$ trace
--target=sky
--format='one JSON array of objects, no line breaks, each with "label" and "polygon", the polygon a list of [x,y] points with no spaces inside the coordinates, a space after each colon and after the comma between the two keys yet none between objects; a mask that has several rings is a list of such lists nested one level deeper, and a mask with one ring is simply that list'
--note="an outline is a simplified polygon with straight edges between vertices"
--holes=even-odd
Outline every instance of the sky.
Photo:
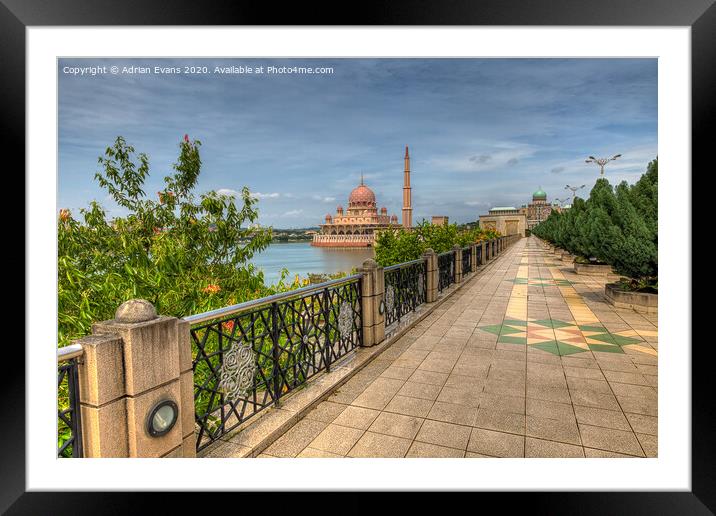
[{"label": "sky", "polygon": [[[237,192],[245,185],[258,198],[259,223],[282,229],[316,226],[340,204],[346,207],[348,195],[362,177],[376,195],[378,204],[401,217],[404,146],[410,146],[414,222],[443,214],[458,223],[474,221],[494,206],[519,206],[530,202],[532,192],[542,186],[550,200],[572,198],[564,185],[587,186],[578,193],[585,197],[599,175],[598,165],[584,163],[587,157],[623,156],[605,167],[609,182],[636,181],[657,154],[657,59],[216,59],[62,59],[58,61],[59,126],[58,208],[70,208],[74,214],[96,199],[112,217],[124,215],[94,180],[98,159],[120,134],[138,151],[149,155],[150,175],[144,189],[150,195],[163,188],[163,178],[172,171],[183,135],[200,140],[202,165],[197,191]],[[332,67],[332,73],[269,73],[269,67]],[[214,73],[217,67],[264,67],[264,73]],[[207,67],[207,73],[164,73],[167,68]],[[123,73],[124,66],[147,66],[151,73]],[[117,65],[119,74],[107,71]]]}]

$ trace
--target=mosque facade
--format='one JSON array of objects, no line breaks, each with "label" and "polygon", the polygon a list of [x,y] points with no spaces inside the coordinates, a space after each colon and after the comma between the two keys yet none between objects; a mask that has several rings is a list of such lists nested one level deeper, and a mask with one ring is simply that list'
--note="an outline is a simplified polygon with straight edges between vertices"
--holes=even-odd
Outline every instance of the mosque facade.
[{"label": "mosque facade", "polygon": [[398,218],[396,214],[389,215],[386,206],[379,209],[375,194],[364,182],[362,177],[360,184],[352,190],[349,196],[346,210],[339,204],[334,215],[326,214],[324,224],[320,225],[320,231],[313,236],[312,245],[323,247],[373,247],[376,237],[382,230],[412,227],[412,192],[410,184],[410,159],[408,147],[406,145],[404,161],[404,173],[402,223],[398,222]]}]

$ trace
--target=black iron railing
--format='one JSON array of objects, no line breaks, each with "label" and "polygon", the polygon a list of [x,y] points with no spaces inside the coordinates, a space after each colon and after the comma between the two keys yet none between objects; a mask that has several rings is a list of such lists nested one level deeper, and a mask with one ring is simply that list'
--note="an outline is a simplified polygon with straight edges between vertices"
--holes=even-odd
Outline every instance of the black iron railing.
[{"label": "black iron railing", "polygon": [[78,361],[83,349],[78,344],[58,349],[58,377],[57,381],[58,389],[58,457],[64,458],[69,457],[83,457],[81,418],[78,370]]},{"label": "black iron railing", "polygon": [[482,255],[482,243],[480,242],[476,245],[475,249],[476,255],[476,264],[479,266],[483,264]]},{"label": "black iron railing", "polygon": [[472,245],[462,249],[462,274],[464,275],[468,274],[472,272],[472,257],[473,247]]},{"label": "black iron railing", "polygon": [[455,282],[455,251],[447,251],[449,252],[442,253],[438,255],[438,291],[441,292]]},{"label": "black iron railing", "polygon": [[416,310],[418,306],[426,302],[427,274],[427,263],[423,258],[416,260],[384,268],[385,293],[384,297],[385,315],[385,323],[386,327],[398,322],[407,314]]},{"label": "black iron railing", "polygon": [[274,404],[319,372],[330,369],[331,364],[359,346],[362,341],[361,274],[340,279],[185,318],[191,324],[197,451],[202,449],[262,410]]}]

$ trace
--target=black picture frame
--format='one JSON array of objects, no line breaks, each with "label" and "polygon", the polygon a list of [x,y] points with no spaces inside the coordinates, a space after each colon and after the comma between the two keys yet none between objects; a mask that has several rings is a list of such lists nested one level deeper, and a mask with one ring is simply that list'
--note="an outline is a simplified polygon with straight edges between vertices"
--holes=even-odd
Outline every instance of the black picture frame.
[{"label": "black picture frame", "polygon": [[[19,166],[25,168],[25,29],[30,26],[141,25],[417,25],[691,26],[692,61],[692,168],[707,170],[714,167],[706,158],[713,145],[706,131],[713,127],[716,110],[716,8],[713,0],[489,0],[478,1],[373,0],[352,4],[338,2],[286,3],[279,6],[266,2],[173,0],[169,2],[142,0],[0,0],[0,135],[3,147],[19,158]],[[685,333],[683,342],[663,344],[687,347],[690,339],[704,345],[692,347],[692,490],[687,492],[607,493],[511,493],[508,504],[527,503],[534,514],[711,514],[716,508],[716,475],[713,432],[714,401],[710,384],[710,339],[698,341]],[[140,493],[25,493],[25,377],[24,356],[13,357],[14,368],[3,368],[3,413],[13,415],[3,417],[2,457],[0,471],[0,510],[9,514],[127,514],[141,511]],[[362,512],[372,508],[371,498],[354,493],[340,502],[343,507]],[[164,497],[162,514],[172,512],[172,505],[187,504],[187,496]],[[690,207],[678,206],[679,216],[691,219]],[[691,244],[691,235],[676,235],[680,245]],[[423,495],[411,496],[413,503],[423,504]],[[318,505],[332,506],[327,497]],[[218,505],[212,510],[229,510],[226,506]],[[699,318],[700,306],[693,305]]]}]

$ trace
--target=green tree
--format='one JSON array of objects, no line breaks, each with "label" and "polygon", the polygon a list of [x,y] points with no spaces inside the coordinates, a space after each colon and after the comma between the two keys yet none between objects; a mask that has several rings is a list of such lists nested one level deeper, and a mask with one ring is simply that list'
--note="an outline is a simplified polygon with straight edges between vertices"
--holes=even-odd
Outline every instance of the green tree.
[{"label": "green tree", "polygon": [[594,258],[600,262],[612,264],[617,247],[617,243],[621,237],[620,231],[615,221],[615,214],[617,207],[613,188],[606,179],[600,177],[597,181],[590,194],[586,219],[582,227],[583,239],[585,245],[584,256],[588,258]]},{"label": "green tree", "polygon": [[376,260],[381,266],[387,266],[419,258],[429,247],[439,254],[451,250],[456,244],[465,247],[482,239],[492,239],[501,236],[496,230],[482,230],[478,228],[468,229],[459,229],[457,224],[434,225],[426,221],[422,221],[409,231],[404,229],[382,231],[377,237],[375,250]]},{"label": "green tree", "polygon": [[576,199],[572,207],[561,214],[554,212],[533,230],[534,234],[576,254],[610,264],[617,273],[632,279],[632,288],[655,287],[657,283],[658,269],[658,159],[648,163],[646,173],[631,187],[624,181],[614,189],[605,178],[598,179],[586,203]]},{"label": "green tree", "polygon": [[150,170],[148,157],[143,153],[135,154],[135,149],[120,136],[99,159],[100,170],[94,175],[99,184],[127,214],[111,219],[97,201],[81,211],[77,219],[67,210],[61,210],[58,225],[58,330],[60,346],[89,333],[93,322],[112,318],[117,307],[129,298],[143,298],[152,302],[160,313],[179,317],[212,309],[271,293],[264,285],[262,274],[246,262],[255,254],[266,248],[271,241],[271,230],[255,224],[258,216],[257,201],[246,188],[242,189],[238,205],[234,197],[210,192],[197,196],[194,192],[201,169],[200,142],[184,137],[179,146],[179,156],[156,199],[148,197],[144,189]]},{"label": "green tree", "polygon": [[584,256],[586,252],[583,236],[582,228],[586,218],[588,217],[586,203],[583,199],[578,197],[573,200],[572,206],[567,212],[565,216],[561,219],[563,224],[563,248],[573,255],[580,256]]},{"label": "green tree", "polygon": [[[616,196],[617,205],[614,220],[616,225],[619,229],[619,236],[613,248],[614,252],[610,262],[616,272],[634,280],[640,285],[645,286],[655,282],[658,274],[658,250],[657,233],[650,223],[653,216],[649,211],[643,212],[634,203],[635,197],[641,196],[634,191],[635,187],[630,187],[624,182],[617,187]],[[646,200],[644,206],[648,206]]]},{"label": "green tree", "polygon": [[553,209],[545,220],[533,228],[532,233],[541,238],[551,243],[555,244],[555,236],[558,225],[559,226],[562,213]]}]

